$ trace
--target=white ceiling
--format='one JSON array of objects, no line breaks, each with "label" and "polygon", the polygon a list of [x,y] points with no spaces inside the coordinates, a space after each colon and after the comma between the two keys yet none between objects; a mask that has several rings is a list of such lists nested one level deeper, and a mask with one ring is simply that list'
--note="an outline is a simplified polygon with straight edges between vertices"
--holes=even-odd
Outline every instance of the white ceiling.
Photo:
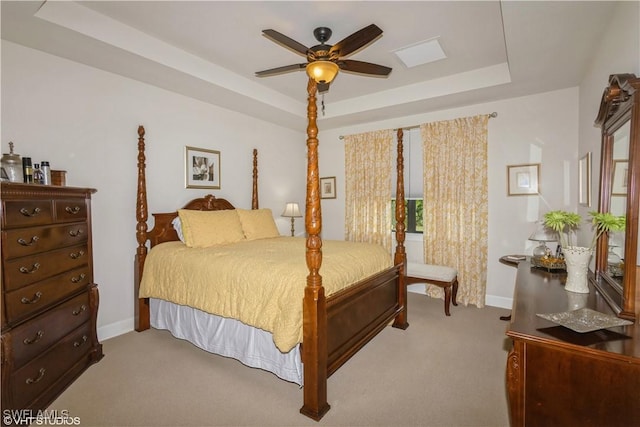
[{"label": "white ceiling", "polygon": [[[260,78],[254,76],[255,71],[304,62],[303,58],[262,36],[262,29],[273,29],[309,47],[317,44],[312,30],[323,25],[332,29],[331,45],[373,22],[384,31],[382,37],[348,58],[393,67],[389,78],[376,78],[340,72],[324,99],[325,115],[318,118],[322,129],[332,128],[577,86],[601,37],[611,18],[616,2],[574,1],[567,2],[549,1],[408,1],[284,1],[191,1],[49,1],[1,1],[1,32],[4,39],[157,86],[207,102],[300,130],[306,127],[306,74],[302,71]],[[402,64],[392,51],[437,37],[448,58],[409,69]]]}]

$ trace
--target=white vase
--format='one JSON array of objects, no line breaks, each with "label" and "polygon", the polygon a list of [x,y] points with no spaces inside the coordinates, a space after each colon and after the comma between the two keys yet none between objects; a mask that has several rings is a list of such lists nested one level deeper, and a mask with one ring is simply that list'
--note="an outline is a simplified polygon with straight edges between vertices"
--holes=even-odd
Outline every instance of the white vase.
[{"label": "white vase", "polygon": [[577,293],[589,293],[588,280],[588,267],[593,251],[587,247],[569,246],[562,249],[564,254],[567,272],[567,278],[565,286],[565,290]]}]

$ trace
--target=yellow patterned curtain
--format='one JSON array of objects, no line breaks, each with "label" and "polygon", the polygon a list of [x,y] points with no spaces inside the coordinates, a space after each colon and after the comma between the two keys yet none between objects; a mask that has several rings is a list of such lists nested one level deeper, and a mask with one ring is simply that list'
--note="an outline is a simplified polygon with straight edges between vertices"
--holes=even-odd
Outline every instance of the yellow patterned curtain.
[{"label": "yellow patterned curtain", "polygon": [[345,136],[345,177],[346,181],[345,222],[345,235],[347,241],[366,242],[381,244],[390,251],[392,246],[391,231],[391,180],[392,160],[391,151],[393,139],[393,134],[391,130],[384,130]]},{"label": "yellow patterned curtain", "polygon": [[[470,303],[483,308],[485,301],[488,234],[487,133],[488,115],[424,124],[420,127],[423,144],[424,184],[424,207],[423,211],[424,229],[424,255],[426,263],[457,267],[459,286],[457,300],[465,305]],[[442,297],[442,288],[427,285],[427,294],[434,297]]]}]

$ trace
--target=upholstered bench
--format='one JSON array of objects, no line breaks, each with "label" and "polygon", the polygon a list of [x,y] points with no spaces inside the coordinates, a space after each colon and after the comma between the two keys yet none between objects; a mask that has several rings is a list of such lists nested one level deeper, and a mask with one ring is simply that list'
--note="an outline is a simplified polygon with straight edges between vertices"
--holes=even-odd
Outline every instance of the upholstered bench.
[{"label": "upholstered bench", "polygon": [[457,270],[451,267],[435,265],[423,264],[409,261],[407,264],[407,273],[405,279],[405,284],[422,283],[432,284],[440,287],[444,289],[445,296],[444,307],[446,316],[450,316],[450,302],[457,306],[456,298],[458,289]]}]

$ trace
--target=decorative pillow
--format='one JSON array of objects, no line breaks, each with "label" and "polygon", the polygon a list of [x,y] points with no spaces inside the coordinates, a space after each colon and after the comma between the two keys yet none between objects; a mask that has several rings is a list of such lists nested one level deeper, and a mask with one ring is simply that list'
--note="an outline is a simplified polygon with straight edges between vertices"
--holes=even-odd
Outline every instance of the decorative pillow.
[{"label": "decorative pillow", "polygon": [[237,242],[244,239],[242,228],[238,214],[235,210],[203,211],[180,209],[178,212],[186,245],[190,247],[206,247]]},{"label": "decorative pillow", "polygon": [[236,209],[241,223],[244,235],[247,240],[251,240],[275,237],[278,237],[280,234],[273,217],[271,209],[262,209],[250,210]]},{"label": "decorative pillow", "polygon": [[184,234],[183,236],[181,221],[179,216],[176,216],[172,221],[172,225],[176,232],[181,242],[185,243]]}]

